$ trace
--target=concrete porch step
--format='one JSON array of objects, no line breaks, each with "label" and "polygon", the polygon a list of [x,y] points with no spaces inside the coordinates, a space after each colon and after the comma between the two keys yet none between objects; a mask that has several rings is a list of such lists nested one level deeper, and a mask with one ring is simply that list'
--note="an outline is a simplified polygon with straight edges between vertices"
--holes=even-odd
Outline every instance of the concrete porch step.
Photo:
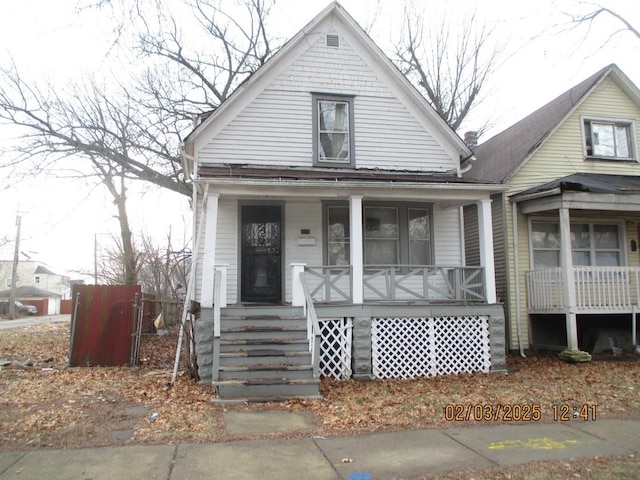
[{"label": "concrete porch step", "polygon": [[303,351],[307,348],[309,344],[306,337],[302,339],[278,338],[265,338],[257,339],[253,338],[247,339],[229,339],[223,336],[220,342],[221,352],[231,352],[241,350],[245,350],[249,356],[255,351],[264,352],[265,350],[282,352],[291,351]]},{"label": "concrete porch step", "polygon": [[233,366],[220,367],[219,372],[220,380],[241,380],[259,378],[268,378],[311,379],[313,376],[313,369],[312,365],[293,365],[276,364],[272,365],[255,365]]},{"label": "concrete porch step", "polygon": [[307,351],[286,351],[275,349],[259,349],[261,350],[222,352],[220,354],[220,366],[259,365],[270,365],[281,364],[298,366],[311,364],[311,353]]},{"label": "concrete porch step", "polygon": [[275,397],[304,398],[309,397],[319,397],[319,387],[320,381],[316,379],[279,379],[257,378],[256,379],[238,380],[226,380],[213,382],[213,385],[221,398],[231,398],[264,397],[262,396]]}]

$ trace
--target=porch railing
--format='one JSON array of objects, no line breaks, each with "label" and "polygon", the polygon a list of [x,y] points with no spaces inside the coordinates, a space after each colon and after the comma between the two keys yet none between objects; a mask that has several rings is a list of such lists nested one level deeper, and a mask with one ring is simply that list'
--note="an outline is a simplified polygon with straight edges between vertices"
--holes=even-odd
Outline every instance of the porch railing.
[{"label": "porch railing", "polygon": [[323,302],[346,302],[350,303],[352,301],[351,280],[351,265],[345,266],[306,266],[304,270],[310,297],[316,301]]},{"label": "porch railing", "polygon": [[307,332],[309,343],[309,350],[312,356],[313,376],[315,378],[319,378],[320,353],[321,333],[320,326],[318,321],[310,291],[305,276],[305,272],[300,272],[300,281],[304,295],[304,309],[307,321]]},{"label": "porch railing", "polygon": [[[371,301],[439,301],[486,302],[483,267],[410,266],[406,265],[366,265],[363,274],[364,300]],[[304,271],[309,287],[309,294],[314,301],[323,303],[336,302],[352,302],[351,271],[351,266],[305,266]]]},{"label": "porch railing", "polygon": [[[637,306],[640,298],[640,267],[580,267],[573,267],[572,274],[575,290],[575,306],[578,310],[587,311],[631,311],[633,305]],[[525,275],[527,288],[527,306],[529,310],[554,310],[568,307],[564,288],[565,276],[564,270],[559,268],[528,271]]]},{"label": "porch railing", "polygon": [[483,267],[453,267],[431,266],[387,265],[366,265],[364,272],[364,300],[417,300],[486,302]]}]

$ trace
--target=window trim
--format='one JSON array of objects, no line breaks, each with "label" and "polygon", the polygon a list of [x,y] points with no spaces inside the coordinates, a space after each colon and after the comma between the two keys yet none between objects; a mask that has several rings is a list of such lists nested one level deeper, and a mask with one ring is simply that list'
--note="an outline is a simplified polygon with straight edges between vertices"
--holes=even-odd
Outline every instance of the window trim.
[{"label": "window trim", "polygon": [[[355,168],[354,108],[354,95],[329,94],[321,93],[312,93],[312,113],[313,165],[320,167],[343,168]],[[340,102],[348,103],[349,107],[348,117],[349,125],[349,162],[333,162],[321,161],[319,158],[319,150],[318,146],[319,138],[319,118],[318,120],[319,110],[318,105],[320,101]]]},{"label": "window trim", "polygon": [[[585,224],[589,226],[590,236],[590,241],[593,242],[593,227],[597,225],[615,225],[618,230],[618,235],[620,259],[620,267],[628,266],[628,256],[626,246],[626,230],[624,221],[615,221],[598,218],[591,218],[577,217],[571,219],[570,224],[572,226],[578,224]],[[528,225],[529,261],[530,270],[540,269],[535,267],[534,263],[533,232],[533,223],[551,223],[559,225],[559,220],[547,217],[534,217],[529,219]],[[594,250],[590,244],[589,252],[590,256],[590,260],[594,260],[593,256],[598,250]],[[560,268],[561,265],[554,267],[544,267],[541,269],[555,268]],[[601,251],[614,251],[610,249],[599,250]],[[557,250],[561,256],[561,247]],[[585,251],[585,249],[580,249],[575,251]],[[572,247],[572,253],[575,252]],[[598,266],[592,264],[591,266]]]},{"label": "window trim", "polygon": [[[632,162],[639,163],[637,146],[636,141],[637,131],[634,119],[629,119],[613,117],[580,116],[581,126],[583,157],[587,160],[623,162]],[[591,131],[591,123],[598,123],[611,124],[615,126],[623,126],[627,128],[629,147],[629,157],[594,155],[592,146],[592,153],[588,154],[587,137],[586,127],[588,123]]]}]

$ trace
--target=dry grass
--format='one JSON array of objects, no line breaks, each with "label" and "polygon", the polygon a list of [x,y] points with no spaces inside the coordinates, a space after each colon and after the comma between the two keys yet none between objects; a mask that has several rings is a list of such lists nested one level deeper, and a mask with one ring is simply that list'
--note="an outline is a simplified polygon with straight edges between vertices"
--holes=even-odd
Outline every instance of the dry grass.
[{"label": "dry grass", "polygon": [[[510,357],[508,363],[509,375],[476,374],[408,380],[391,380],[366,382],[323,380],[320,391],[326,400],[319,402],[296,401],[287,403],[240,406],[222,406],[211,403],[212,390],[181,374],[175,384],[170,383],[177,338],[176,331],[165,337],[153,335],[143,337],[141,349],[142,366],[133,368],[67,368],[69,324],[49,324],[0,332],[0,358],[6,364],[0,372],[0,451],[46,448],[70,448],[129,443],[185,443],[227,441],[239,438],[225,435],[223,413],[231,409],[246,410],[275,409],[304,412],[316,421],[316,429],[297,434],[328,436],[418,428],[435,428],[488,423],[482,420],[454,421],[445,419],[445,406],[450,405],[540,405],[541,422],[553,422],[552,405],[594,405],[597,418],[640,418],[640,358],[629,355],[620,361],[597,361],[581,364],[566,364],[552,356]],[[598,464],[582,467],[574,472],[585,478],[586,470],[597,471]],[[132,431],[132,438],[120,440],[114,432]],[[510,478],[565,478],[561,477],[535,477],[531,476],[515,476]],[[150,421],[150,413],[158,413],[157,421]],[[637,460],[633,459],[630,467],[637,471]],[[509,478],[497,476],[473,478]],[[500,474],[511,470],[501,469]]]}]

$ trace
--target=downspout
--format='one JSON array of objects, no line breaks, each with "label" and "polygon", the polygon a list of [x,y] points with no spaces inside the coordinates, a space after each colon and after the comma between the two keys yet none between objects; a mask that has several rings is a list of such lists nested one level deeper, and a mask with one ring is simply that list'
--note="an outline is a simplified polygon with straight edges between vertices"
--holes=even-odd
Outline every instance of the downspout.
[{"label": "downspout", "polygon": [[519,258],[518,233],[517,210],[517,204],[512,202],[513,239],[514,251],[514,273],[515,277],[516,305],[516,323],[518,344],[519,352],[522,357],[526,357],[523,350],[522,343],[521,323],[520,294],[520,286],[519,277],[520,273],[519,266]]},{"label": "downspout", "polygon": [[462,266],[466,266],[466,257],[465,234],[464,210],[464,207],[459,207],[459,227],[460,235],[461,257],[461,262]]}]

